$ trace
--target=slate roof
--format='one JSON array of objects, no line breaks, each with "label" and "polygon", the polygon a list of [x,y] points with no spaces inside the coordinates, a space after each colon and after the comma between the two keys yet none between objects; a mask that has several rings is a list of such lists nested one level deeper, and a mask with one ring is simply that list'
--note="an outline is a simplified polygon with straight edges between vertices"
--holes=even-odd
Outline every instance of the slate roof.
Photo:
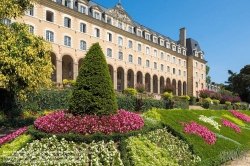
[{"label": "slate roof", "polygon": [[198,50],[196,51],[201,51],[199,44],[197,41],[191,38],[187,38],[189,39],[186,39],[187,55],[188,56],[194,55],[193,50],[196,49]]}]

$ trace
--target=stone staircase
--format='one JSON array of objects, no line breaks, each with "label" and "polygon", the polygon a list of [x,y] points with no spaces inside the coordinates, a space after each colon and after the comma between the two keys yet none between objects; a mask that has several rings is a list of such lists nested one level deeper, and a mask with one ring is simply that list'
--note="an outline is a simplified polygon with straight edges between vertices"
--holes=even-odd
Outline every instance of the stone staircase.
[{"label": "stone staircase", "polygon": [[203,107],[199,106],[190,105],[189,108],[189,110],[205,110]]}]

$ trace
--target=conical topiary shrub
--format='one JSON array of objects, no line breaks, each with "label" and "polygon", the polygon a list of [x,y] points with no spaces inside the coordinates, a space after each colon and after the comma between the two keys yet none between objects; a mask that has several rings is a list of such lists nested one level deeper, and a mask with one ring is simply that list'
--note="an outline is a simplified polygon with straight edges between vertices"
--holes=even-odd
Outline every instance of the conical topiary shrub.
[{"label": "conical topiary shrub", "polygon": [[118,111],[118,107],[117,102],[108,67],[106,60],[99,43],[94,43],[88,51],[81,67],[73,89],[73,93],[69,105],[69,112],[75,115],[83,115],[87,114],[91,115],[95,114],[99,116],[112,114],[116,114]]}]

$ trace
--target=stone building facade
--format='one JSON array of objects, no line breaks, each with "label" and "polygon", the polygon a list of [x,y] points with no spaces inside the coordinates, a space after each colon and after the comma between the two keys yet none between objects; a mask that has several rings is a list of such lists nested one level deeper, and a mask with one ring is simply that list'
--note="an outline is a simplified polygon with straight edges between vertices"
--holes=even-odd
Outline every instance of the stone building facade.
[{"label": "stone building facade", "polygon": [[148,92],[158,94],[163,93],[163,87],[166,83],[170,83],[176,87],[174,94],[179,95],[187,94],[196,96],[197,92],[201,89],[205,89],[206,67],[206,62],[204,59],[204,53],[200,48],[198,42],[190,38],[186,39],[186,28],[180,29],[180,37],[179,41],[175,41],[140,24],[134,21],[130,16],[123,8],[120,3],[110,8],[106,8],[92,1],[86,0],[39,0],[37,4],[33,8],[26,12],[25,16],[17,21],[25,23],[29,25],[30,32],[40,36],[52,43],[53,49],[51,53],[51,60],[56,69],[51,77],[54,82],[61,83],[63,79],[76,79],[80,67],[83,59],[89,47],[95,42],[99,42],[106,57],[115,90],[121,91],[128,87],[134,87],[136,83],[148,84]]}]

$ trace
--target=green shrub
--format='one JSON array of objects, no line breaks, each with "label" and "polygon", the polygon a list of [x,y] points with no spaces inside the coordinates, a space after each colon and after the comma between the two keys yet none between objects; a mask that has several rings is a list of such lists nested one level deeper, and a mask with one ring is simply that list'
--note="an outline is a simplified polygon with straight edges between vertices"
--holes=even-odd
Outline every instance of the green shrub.
[{"label": "green shrub", "polygon": [[135,97],[128,97],[124,95],[116,95],[117,100],[118,104],[118,109],[123,109],[129,111],[135,111],[136,99]]},{"label": "green shrub", "polygon": [[143,115],[144,116],[154,119],[158,120],[156,121],[161,121],[161,117],[160,114],[157,113],[157,109],[156,108],[152,108],[151,110],[145,112]]},{"label": "green shrub", "polygon": [[194,105],[196,101],[196,97],[192,96],[190,96],[189,105]]},{"label": "green shrub", "polygon": [[215,100],[217,99],[213,100],[213,102],[216,106],[217,105],[220,103],[220,100]]},{"label": "green shrub", "polygon": [[243,104],[242,105],[242,110],[246,110],[247,108],[247,104],[245,103]]},{"label": "green shrub", "polygon": [[186,100],[189,101],[190,99],[191,98],[187,95],[182,95],[181,98]]},{"label": "green shrub", "polygon": [[84,59],[77,78],[75,85],[73,89],[72,97],[69,103],[69,111],[75,115],[80,114],[82,115],[87,114],[91,115],[95,114],[99,116],[111,114],[117,114],[118,108],[117,102],[113,86],[106,59],[99,44],[95,42],[90,48],[86,55]]},{"label": "green shrub", "polygon": [[230,101],[226,101],[225,104],[226,106],[230,106],[231,104],[231,102]]},{"label": "green shrub", "polygon": [[174,108],[185,109],[189,109],[189,102],[187,101],[175,101],[173,107]]},{"label": "green shrub", "polygon": [[133,88],[126,88],[123,93],[128,96],[132,96],[136,95],[137,91]]},{"label": "green shrub", "polygon": [[222,105],[218,104],[219,105],[214,104],[210,104],[209,107],[210,110],[223,110],[226,108]]},{"label": "green shrub", "polygon": [[163,99],[165,100],[172,99],[173,98],[173,94],[168,92],[164,92],[162,95]]},{"label": "green shrub", "polygon": [[202,103],[202,107],[208,109],[210,107],[211,103],[211,99],[209,98],[205,98]]}]

